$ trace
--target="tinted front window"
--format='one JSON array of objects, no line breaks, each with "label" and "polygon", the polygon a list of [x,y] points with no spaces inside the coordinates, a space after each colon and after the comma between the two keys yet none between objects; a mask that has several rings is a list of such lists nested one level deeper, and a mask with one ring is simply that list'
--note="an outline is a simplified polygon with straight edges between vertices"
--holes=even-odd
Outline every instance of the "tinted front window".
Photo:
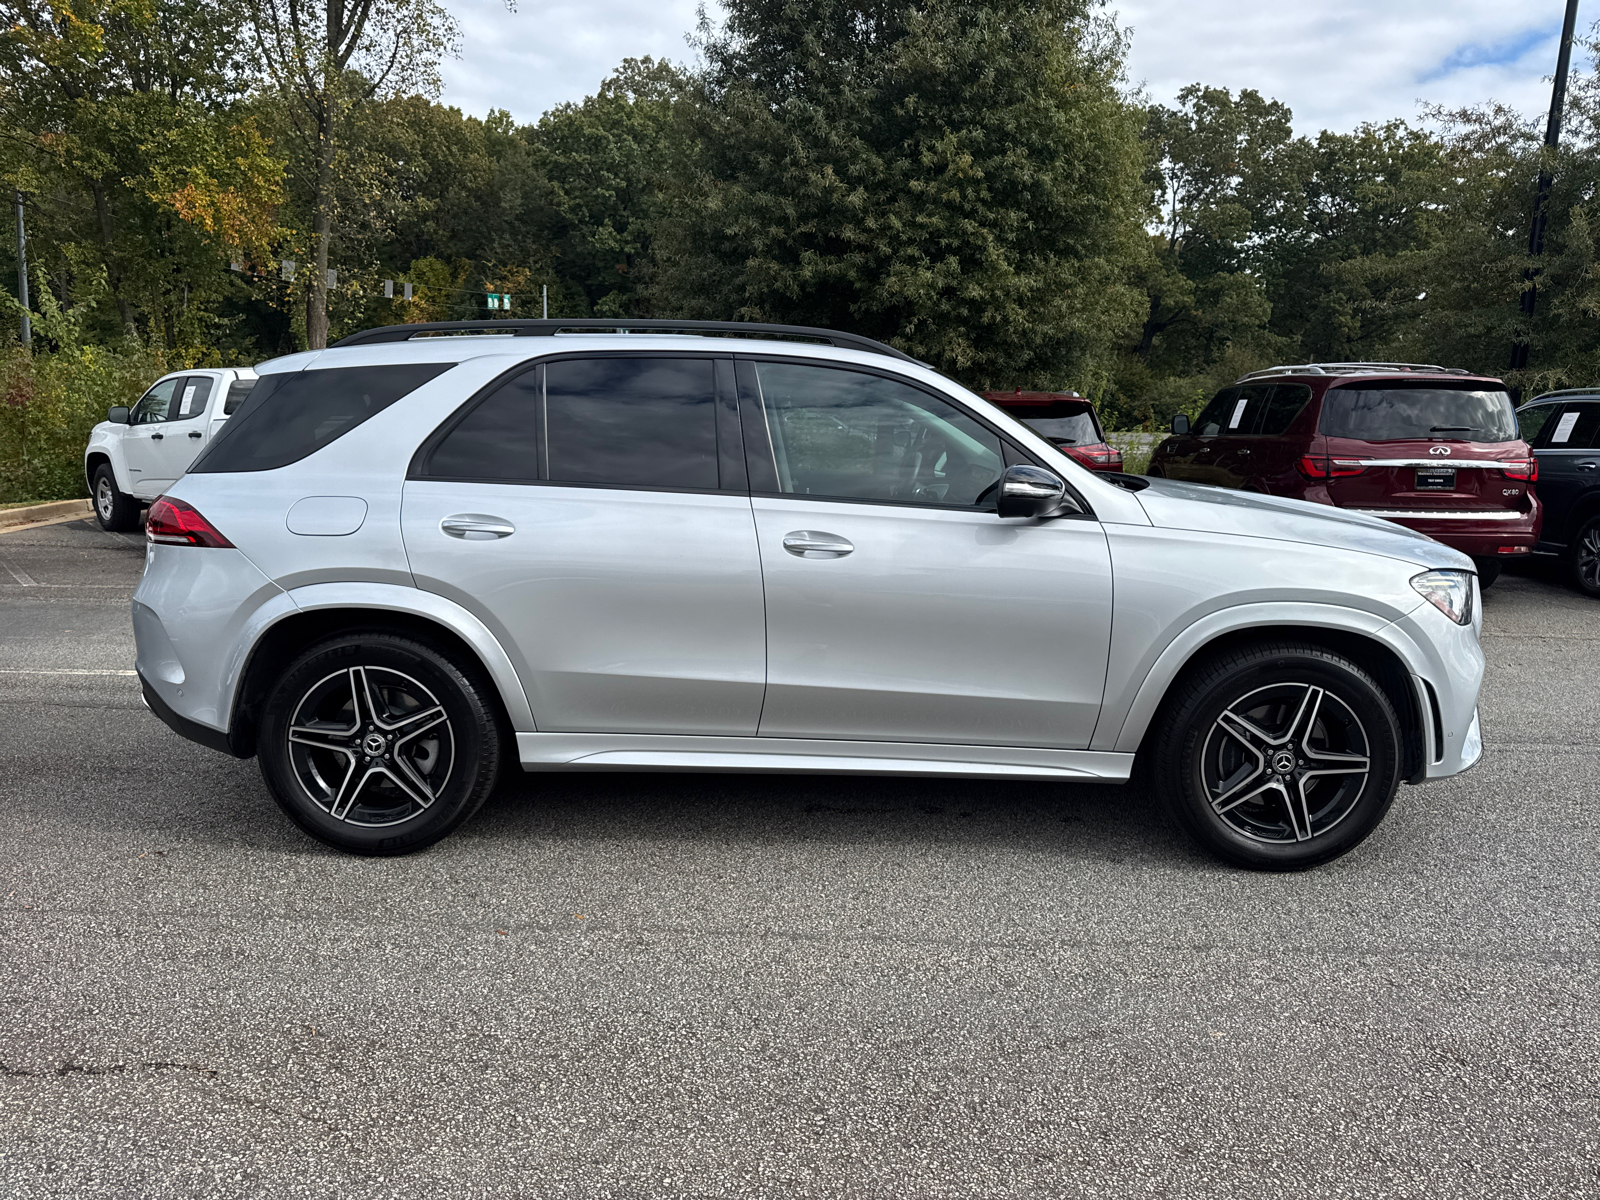
[{"label": "tinted front window", "polygon": [[548,477],[551,481],[708,489],[719,487],[713,366],[710,359],[629,357],[557,360],[546,365],[545,430],[548,441]]},{"label": "tinted front window", "polygon": [[794,364],[758,363],[757,372],[777,469],[779,490],[784,493],[910,503],[970,506],[992,490],[1003,468],[1001,442],[996,435],[951,404],[906,384],[863,372]]},{"label": "tinted front window", "polygon": [[175,378],[162,381],[153,386],[138,403],[133,411],[131,423],[136,424],[158,423],[167,420],[173,397],[180,380]]},{"label": "tinted front window", "polygon": [[1254,432],[1262,411],[1273,390],[1270,385],[1251,385],[1225,389],[1217,395],[1201,414],[1193,428],[1194,433],[1204,436],[1228,435],[1233,436],[1247,435]]},{"label": "tinted front window", "polygon": [[538,479],[539,372],[529,371],[500,385],[480,402],[446,435],[429,457],[423,474],[436,478],[524,482]]},{"label": "tinted front window", "polygon": [[260,378],[247,399],[190,469],[194,473],[257,471],[274,469],[297,461],[322,448],[454,365],[447,362],[338,368],[271,374]]},{"label": "tinted front window", "polygon": [[1092,414],[1081,405],[1032,405],[1007,409],[1008,413],[1042,436],[1058,445],[1081,445],[1098,443],[1103,440]]},{"label": "tinted front window", "polygon": [[1508,392],[1471,386],[1460,388],[1420,382],[1416,384],[1387,383],[1379,387],[1344,387],[1330,389],[1324,396],[1320,428],[1325,435],[1376,442],[1429,439],[1480,442],[1504,442],[1518,439],[1518,426]]}]

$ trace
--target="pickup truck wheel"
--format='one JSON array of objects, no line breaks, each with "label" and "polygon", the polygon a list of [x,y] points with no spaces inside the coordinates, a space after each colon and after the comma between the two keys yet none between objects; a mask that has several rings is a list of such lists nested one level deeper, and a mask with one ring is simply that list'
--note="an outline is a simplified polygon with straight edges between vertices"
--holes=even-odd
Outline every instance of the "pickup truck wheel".
[{"label": "pickup truck wheel", "polygon": [[141,507],[138,501],[118,489],[112,468],[107,464],[102,464],[95,473],[93,484],[93,506],[98,523],[105,530],[116,532],[130,531],[138,527]]},{"label": "pickup truck wheel", "polygon": [[309,649],[290,664],[275,684],[265,706],[258,745],[261,772],[280,807],[306,833],[330,846],[355,854],[381,856],[404,854],[427,847],[456,828],[480,807],[496,785],[505,744],[487,682],[436,648],[404,636],[375,632],[340,636]]},{"label": "pickup truck wheel", "polygon": [[1153,764],[1156,793],[1170,816],[1198,843],[1235,865],[1262,870],[1301,870],[1336,858],[1362,843],[1387,813],[1400,781],[1403,736],[1390,699],[1363,669],[1333,652],[1313,645],[1273,643],[1243,648],[1220,655],[1184,680],[1167,705],[1158,731]]}]

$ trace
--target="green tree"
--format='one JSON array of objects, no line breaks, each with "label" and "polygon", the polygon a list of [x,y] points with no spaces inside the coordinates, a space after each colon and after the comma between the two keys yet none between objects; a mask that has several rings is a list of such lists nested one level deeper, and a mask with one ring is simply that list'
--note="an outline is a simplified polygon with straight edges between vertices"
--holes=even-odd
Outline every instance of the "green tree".
[{"label": "green tree", "polygon": [[1143,236],[1137,113],[1119,95],[1123,44],[1080,3],[937,0],[916,8],[894,0],[829,0],[802,8],[781,0],[735,0],[722,30],[705,37],[706,68],[681,110],[687,126],[655,244],[659,275],[650,292],[658,310],[682,315],[801,322],[847,328],[880,337],[973,384],[1062,384],[1107,352],[1136,313],[1137,294],[1122,282],[1122,262]]}]

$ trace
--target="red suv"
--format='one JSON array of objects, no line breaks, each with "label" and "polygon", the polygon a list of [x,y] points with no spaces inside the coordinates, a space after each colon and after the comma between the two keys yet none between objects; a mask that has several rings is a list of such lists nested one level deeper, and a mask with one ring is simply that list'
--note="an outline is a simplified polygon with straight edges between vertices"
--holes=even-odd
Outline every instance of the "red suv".
[{"label": "red suv", "polygon": [[1389,519],[1430,536],[1475,558],[1482,587],[1494,581],[1504,558],[1531,553],[1539,534],[1542,510],[1533,490],[1538,464],[1520,433],[1510,397],[1502,381],[1435,366],[1381,363],[1338,363],[1278,367],[1249,374],[1219,393],[1192,424],[1181,414],[1173,420],[1173,435],[1157,446],[1148,469],[1151,475],[1303,499]]},{"label": "red suv", "polygon": [[1123,466],[1122,452],[1108,444],[1092,403],[1074,391],[1056,392],[1023,391],[1019,388],[1009,392],[984,392],[983,398],[1006,411],[1084,466],[1097,471],[1120,472]]}]

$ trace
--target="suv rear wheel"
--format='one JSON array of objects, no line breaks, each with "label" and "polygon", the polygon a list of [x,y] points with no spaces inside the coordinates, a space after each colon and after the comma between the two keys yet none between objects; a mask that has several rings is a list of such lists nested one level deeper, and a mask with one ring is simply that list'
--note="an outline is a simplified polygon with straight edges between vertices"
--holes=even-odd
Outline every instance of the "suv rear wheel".
[{"label": "suv rear wheel", "polygon": [[391,633],[343,634],[311,648],[288,666],[272,689],[263,712],[258,752],[264,777],[278,804],[303,831],[327,844],[359,855],[396,855],[418,850],[446,836],[479,808],[497,783],[503,742],[492,694],[477,672],[430,645]]},{"label": "suv rear wheel", "polygon": [[93,481],[93,505],[97,521],[103,529],[114,532],[130,531],[138,527],[141,506],[138,501],[119,490],[111,466],[103,463],[96,470]]},{"label": "suv rear wheel", "polygon": [[1594,598],[1600,598],[1600,514],[1584,523],[1573,541],[1571,549],[1571,565],[1573,581],[1579,589]]},{"label": "suv rear wheel", "polygon": [[1167,707],[1158,732],[1153,764],[1157,794],[1171,817],[1200,844],[1236,865],[1263,870],[1299,870],[1335,859],[1363,841],[1388,811],[1400,781],[1402,740],[1399,723],[1387,696],[1363,670],[1343,657],[1312,645],[1272,644],[1223,653],[1183,682]]}]

